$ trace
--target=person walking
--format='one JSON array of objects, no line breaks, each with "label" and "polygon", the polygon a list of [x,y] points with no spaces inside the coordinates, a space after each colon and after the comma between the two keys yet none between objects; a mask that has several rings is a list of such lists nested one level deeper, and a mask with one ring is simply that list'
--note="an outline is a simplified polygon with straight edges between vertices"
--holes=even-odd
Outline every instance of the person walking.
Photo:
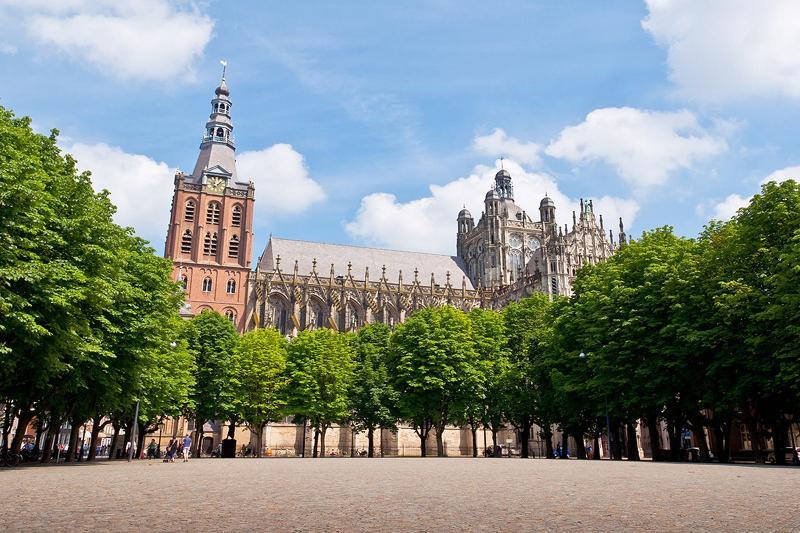
[{"label": "person walking", "polygon": [[183,446],[183,462],[188,462],[189,458],[190,449],[192,444],[192,440],[190,435],[187,433],[182,442]]}]

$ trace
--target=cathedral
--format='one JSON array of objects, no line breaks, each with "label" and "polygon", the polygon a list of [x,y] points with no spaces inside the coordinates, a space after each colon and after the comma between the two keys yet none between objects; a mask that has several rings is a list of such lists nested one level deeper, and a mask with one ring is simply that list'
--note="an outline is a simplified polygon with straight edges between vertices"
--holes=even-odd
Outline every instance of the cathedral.
[{"label": "cathedral", "polygon": [[[595,217],[592,200],[580,201],[580,214],[573,212],[571,228],[556,223],[556,206],[550,197],[542,198],[536,216],[515,203],[511,173],[501,167],[484,199],[484,210],[476,222],[469,210],[463,209],[455,217],[456,256],[303,241],[271,237],[253,269],[251,265],[255,184],[237,175],[230,93],[224,75],[215,92],[192,174],[177,172],[164,254],[173,261],[173,274],[187,292],[182,314],[188,318],[208,308],[229,317],[240,332],[261,327],[274,327],[289,338],[302,330],[326,327],[339,331],[353,331],[366,324],[379,321],[393,327],[423,307],[449,305],[465,311],[477,308],[500,309],[508,303],[540,291],[551,296],[570,295],[573,280],[580,266],[600,262],[611,256],[618,246],[627,242],[621,218],[617,245],[610,230],[606,233],[602,216]],[[263,442],[285,442],[290,449],[297,438],[297,426],[288,422],[269,426],[274,437]],[[417,438],[399,432],[391,443],[381,440],[380,449],[400,450],[407,438],[409,450],[417,450]],[[211,445],[221,439],[221,432],[211,428]],[[453,442],[463,442],[456,427]]]}]

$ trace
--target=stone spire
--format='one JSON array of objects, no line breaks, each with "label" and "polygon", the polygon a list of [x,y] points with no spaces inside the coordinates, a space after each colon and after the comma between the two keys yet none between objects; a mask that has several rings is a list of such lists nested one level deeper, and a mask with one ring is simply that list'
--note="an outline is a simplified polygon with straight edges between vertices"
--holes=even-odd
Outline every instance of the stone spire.
[{"label": "stone spire", "polygon": [[[211,101],[211,113],[205,127],[205,132],[200,147],[200,152],[192,175],[197,182],[205,182],[206,174],[212,174],[226,180],[226,186],[234,186],[237,178],[235,159],[235,148],[233,134],[233,126],[230,111],[232,104],[229,98],[230,94],[225,77],[225,68],[219,85],[215,91],[215,96]],[[223,68],[227,65],[223,60]]]}]

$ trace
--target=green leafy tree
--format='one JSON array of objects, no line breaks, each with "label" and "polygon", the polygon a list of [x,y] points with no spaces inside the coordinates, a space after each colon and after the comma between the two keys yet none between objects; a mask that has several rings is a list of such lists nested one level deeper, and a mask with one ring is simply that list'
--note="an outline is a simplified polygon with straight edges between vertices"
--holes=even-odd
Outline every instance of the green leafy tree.
[{"label": "green leafy tree", "polygon": [[239,338],[231,362],[232,371],[233,405],[240,418],[257,437],[256,456],[261,456],[263,432],[268,423],[278,421],[283,414],[286,404],[286,393],[287,379],[286,375],[287,341],[276,329],[257,329],[246,333]]},{"label": "green leafy tree", "polygon": [[477,456],[477,430],[479,425],[490,428],[493,446],[497,446],[497,434],[504,426],[505,403],[507,398],[504,377],[510,368],[508,341],[503,315],[496,311],[476,308],[467,315],[472,324],[473,339],[477,355],[476,368],[481,374],[482,389],[471,392],[464,413],[465,422],[470,426],[472,437],[473,456]]},{"label": "green leafy tree", "polygon": [[374,457],[374,435],[375,429],[397,431],[398,404],[399,396],[391,385],[386,364],[391,330],[385,324],[375,323],[361,328],[352,339],[356,361],[356,368],[350,396],[352,411],[352,419],[355,431],[366,431],[368,440],[368,457]]},{"label": "green leafy tree", "polygon": [[547,295],[538,293],[511,304],[502,311],[508,337],[509,365],[502,378],[505,394],[505,417],[520,433],[521,448],[520,457],[529,457],[528,443],[532,426],[536,422],[541,428],[546,444],[546,455],[552,458],[552,413],[547,404],[551,387],[547,373],[542,373],[534,363],[543,352],[552,334],[551,303]]},{"label": "green leafy tree", "polygon": [[349,414],[349,394],[355,366],[353,350],[347,336],[323,327],[323,329],[301,331],[290,343],[287,354],[288,396],[288,405],[287,410],[308,420],[315,429],[314,457],[317,457],[317,444],[320,448],[319,457],[325,457],[325,434],[332,423],[345,420]]},{"label": "green leafy tree", "polygon": [[204,424],[209,421],[229,418],[233,412],[232,367],[232,357],[239,336],[230,320],[215,311],[205,310],[192,319],[186,330],[188,348],[195,361],[195,385],[190,396],[191,403],[194,407],[194,414],[196,430],[196,440],[194,444],[194,453],[200,450]]},{"label": "green leafy tree", "polygon": [[436,429],[437,455],[444,456],[443,434],[447,425],[456,422],[472,394],[482,386],[482,376],[476,365],[477,357],[472,336],[472,324],[464,313],[449,306],[422,309],[397,328],[391,339],[389,366],[395,388],[400,395],[400,411],[403,418],[411,423],[420,439],[421,455],[425,457],[428,433],[432,428]]}]

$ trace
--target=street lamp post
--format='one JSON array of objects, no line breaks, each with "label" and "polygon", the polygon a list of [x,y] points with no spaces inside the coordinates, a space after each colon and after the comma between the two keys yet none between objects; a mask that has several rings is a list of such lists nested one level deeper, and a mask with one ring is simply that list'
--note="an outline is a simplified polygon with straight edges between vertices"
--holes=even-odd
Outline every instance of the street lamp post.
[{"label": "street lamp post", "polygon": [[[612,436],[610,424],[610,419],[608,409],[607,394],[604,394],[604,402],[605,412],[606,424],[609,446],[609,459],[613,459],[612,448]],[[584,360],[587,358],[587,354],[581,351],[578,357],[582,360]],[[597,449],[594,453],[598,453]]]}]

